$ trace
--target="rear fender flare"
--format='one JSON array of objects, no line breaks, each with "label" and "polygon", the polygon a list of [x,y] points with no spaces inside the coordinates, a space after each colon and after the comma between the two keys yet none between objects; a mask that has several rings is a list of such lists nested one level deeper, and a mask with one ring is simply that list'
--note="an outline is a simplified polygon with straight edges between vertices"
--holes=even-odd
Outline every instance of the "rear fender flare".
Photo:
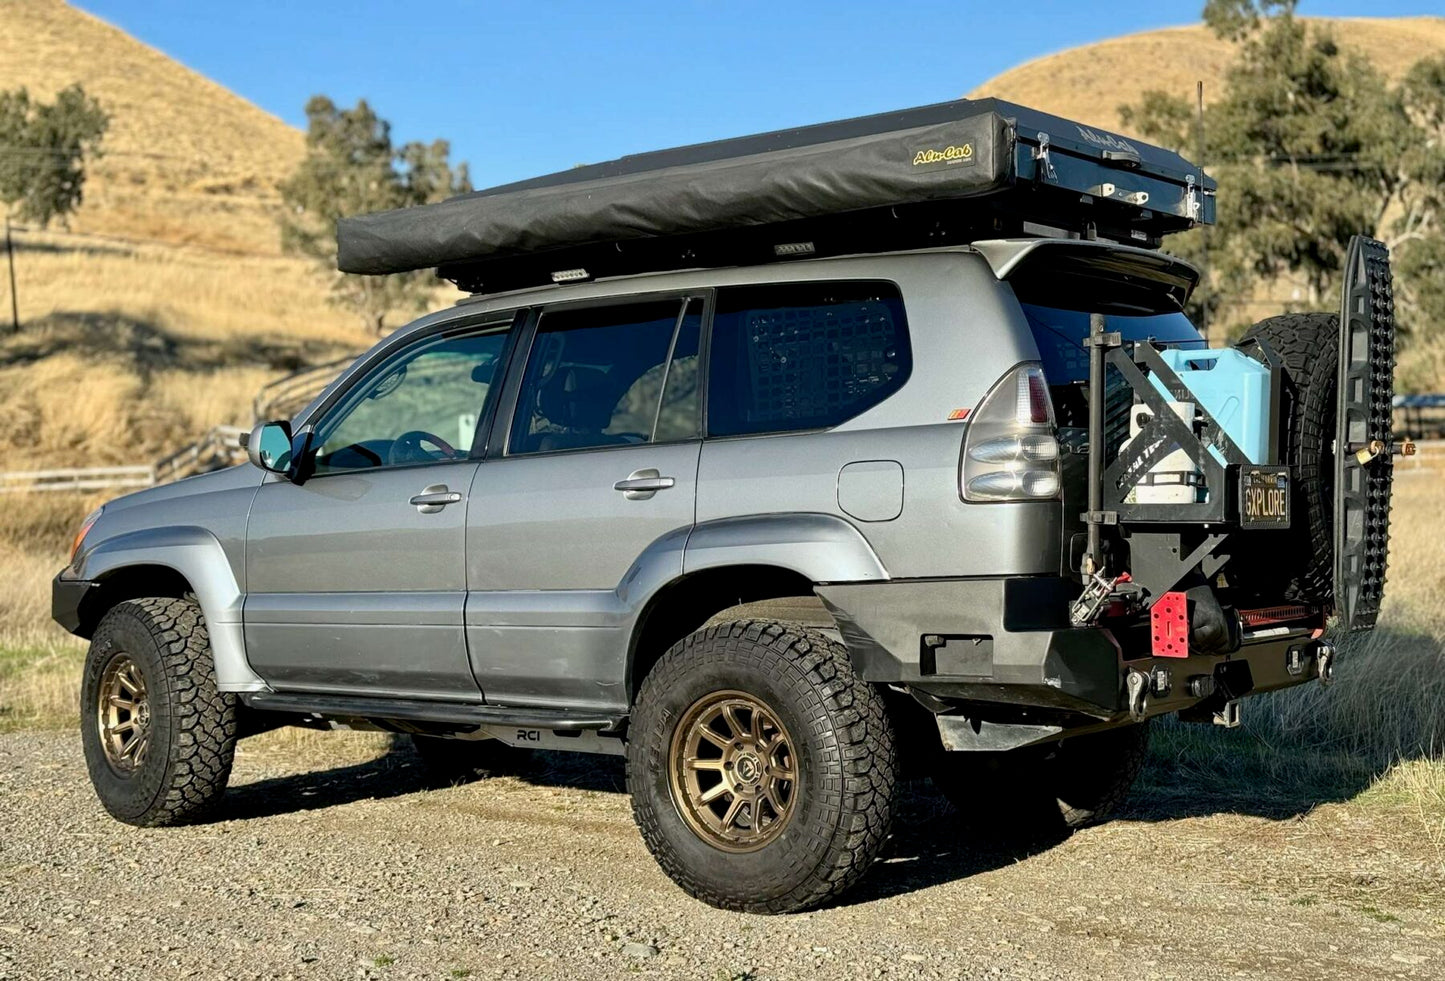
[{"label": "rear fender flare", "polygon": [[218,687],[223,692],[250,692],[268,690],[263,680],[252,671],[246,659],[242,621],[244,597],[221,542],[209,531],[199,527],[182,526],[135,531],[101,541],[86,551],[76,567],[76,577],[98,583],[138,566],[159,566],[167,568],[184,578],[194,593],[208,627]]},{"label": "rear fender flare", "polygon": [[685,575],[716,567],[755,565],[775,566],[795,572],[814,582],[868,582],[886,580],[889,575],[880,559],[858,529],[840,517],[821,513],[800,512],[732,517],[699,523],[687,540],[683,563]]}]

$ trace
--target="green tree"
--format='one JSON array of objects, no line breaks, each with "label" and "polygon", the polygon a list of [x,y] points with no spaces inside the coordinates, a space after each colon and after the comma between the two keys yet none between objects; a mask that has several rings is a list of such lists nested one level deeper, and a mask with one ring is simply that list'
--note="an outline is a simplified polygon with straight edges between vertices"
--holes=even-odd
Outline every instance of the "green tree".
[{"label": "green tree", "polygon": [[433,276],[425,271],[387,276],[360,276],[336,272],[335,222],[345,216],[431,203],[471,189],[466,164],[450,165],[448,143],[440,139],[429,144],[414,142],[394,147],[389,126],[363,99],[352,109],[339,109],[328,97],[317,95],[307,103],[307,156],[280,188],[285,210],[280,221],[284,249],[314,259],[330,273],[334,300],[357,314],[369,331],[381,334],[393,312],[415,312],[426,305],[436,285]]},{"label": "green tree", "polygon": [[62,221],[82,203],[86,160],[100,155],[101,142],[109,124],[109,115],[78,84],[61,91],[51,104],[33,100],[25,88],[0,93],[0,201],[5,204],[7,216],[45,226],[57,219]]},{"label": "green tree", "polygon": [[[1402,85],[1393,89],[1364,57],[1339,44],[1330,31],[1305,24],[1294,16],[1294,0],[1209,0],[1203,15],[1217,35],[1240,42],[1220,94],[1205,111],[1209,170],[1219,180],[1218,223],[1210,241],[1209,260],[1215,274],[1211,297],[1238,329],[1247,318],[1227,297],[1246,298],[1260,279],[1296,284],[1297,306],[1331,310],[1338,302],[1338,287],[1349,237],[1359,232],[1374,234],[1398,251],[1402,326],[1423,330],[1435,323],[1423,311],[1445,300],[1438,268],[1442,120],[1445,116],[1445,62],[1421,62]],[[1137,105],[1120,107],[1125,119],[1141,135],[1190,153],[1197,144],[1199,122],[1187,98],[1152,90]],[[1190,233],[1170,248],[1197,258],[1202,248],[1199,233]]]},{"label": "green tree", "polygon": [[1412,67],[1400,89],[1405,112],[1423,138],[1412,142],[1399,163],[1411,181],[1402,191],[1402,215],[1393,228],[1392,244],[1395,248],[1407,303],[1418,308],[1422,321],[1445,325],[1445,55],[1423,60]]}]

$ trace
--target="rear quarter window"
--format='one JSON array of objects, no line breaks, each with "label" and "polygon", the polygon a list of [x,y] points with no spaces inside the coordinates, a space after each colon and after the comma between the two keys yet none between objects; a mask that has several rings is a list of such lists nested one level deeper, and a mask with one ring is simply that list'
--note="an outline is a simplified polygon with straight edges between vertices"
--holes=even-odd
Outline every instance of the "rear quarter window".
[{"label": "rear quarter window", "polygon": [[[1044,306],[1025,302],[1021,304],[1037,345],[1060,427],[1087,427],[1088,352],[1083,343],[1089,332],[1089,312]],[[1166,345],[1188,349],[1203,349],[1207,345],[1197,330],[1182,312],[1136,316],[1107,314],[1106,329],[1119,332],[1125,341],[1154,340]],[[1105,398],[1106,439],[1111,459],[1128,432],[1128,415],[1132,400],[1132,391],[1115,368],[1108,366],[1105,372]]]},{"label": "rear quarter window", "polygon": [[[1029,323],[1040,354],[1045,374],[1052,387],[1086,381],[1088,376],[1088,355],[1084,343],[1089,331],[1090,312],[1022,303],[1022,308]],[[1152,315],[1128,316],[1113,314],[1107,315],[1107,330],[1119,332],[1125,342],[1152,339],[1164,344],[1188,349],[1205,347],[1205,341],[1183,312]]]},{"label": "rear quarter window", "polygon": [[835,281],[720,289],[711,338],[708,389],[708,435],[729,436],[830,428],[840,424],[880,403],[901,388],[912,370],[911,351],[902,299],[896,284],[874,281]]}]

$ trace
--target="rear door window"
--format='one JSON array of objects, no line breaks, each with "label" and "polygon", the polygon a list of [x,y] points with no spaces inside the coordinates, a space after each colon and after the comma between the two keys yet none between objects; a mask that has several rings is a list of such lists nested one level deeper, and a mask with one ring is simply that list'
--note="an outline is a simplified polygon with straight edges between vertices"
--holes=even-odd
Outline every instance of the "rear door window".
[{"label": "rear door window", "polygon": [[[651,443],[659,420],[659,406],[669,374],[669,353],[680,321],[686,323],[682,298],[543,312],[531,347],[521,385],[508,451],[512,455]],[[674,438],[671,429],[664,438]]]},{"label": "rear door window", "polygon": [[836,426],[879,404],[903,386],[911,370],[911,353],[901,293],[893,283],[872,281],[833,281],[719,289],[712,329],[708,383],[708,436],[729,436],[820,429]]}]

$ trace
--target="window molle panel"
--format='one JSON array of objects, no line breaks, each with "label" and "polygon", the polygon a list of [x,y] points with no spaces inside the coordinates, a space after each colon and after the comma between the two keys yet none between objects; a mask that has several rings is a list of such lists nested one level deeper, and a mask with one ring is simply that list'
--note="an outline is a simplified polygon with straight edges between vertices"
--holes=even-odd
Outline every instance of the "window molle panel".
[{"label": "window molle panel", "polygon": [[837,425],[875,405],[902,386],[911,366],[903,307],[895,286],[883,283],[831,283],[722,290],[714,331],[710,434],[727,435],[820,428]]}]

